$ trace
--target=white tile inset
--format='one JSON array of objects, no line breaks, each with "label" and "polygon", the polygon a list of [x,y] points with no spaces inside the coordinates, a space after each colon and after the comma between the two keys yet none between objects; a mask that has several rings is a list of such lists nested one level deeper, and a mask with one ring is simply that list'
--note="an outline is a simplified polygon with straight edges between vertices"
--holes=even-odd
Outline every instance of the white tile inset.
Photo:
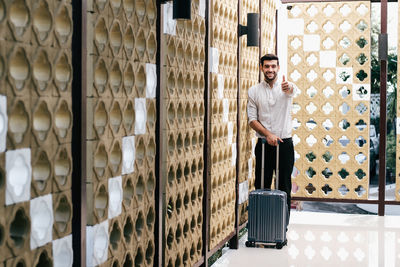
[{"label": "white tile inset", "polygon": [[135,135],[145,134],[146,132],[147,110],[146,112],[146,99],[144,98],[135,98]]},{"label": "white tile inset", "polygon": [[109,201],[108,214],[108,218],[111,219],[120,215],[122,210],[123,191],[122,188],[122,178],[123,177],[119,176],[118,177],[110,178],[108,181]]},{"label": "white tile inset", "polygon": [[31,200],[30,203],[31,232],[30,245],[31,250],[44,245],[52,241],[53,224],[54,220],[53,211],[52,199],[52,195],[48,194]]},{"label": "white tile inset", "polygon": [[319,52],[320,58],[320,67],[323,68],[335,68],[336,66],[336,51],[321,51]]},{"label": "white tile inset", "polygon": [[164,34],[176,35],[176,20],[173,19],[173,4],[169,2],[165,4],[164,5],[164,19],[163,23],[164,29]]},{"label": "white tile inset", "polygon": [[30,200],[30,192],[32,175],[31,158],[31,150],[27,148],[22,149],[12,150],[6,152],[6,205],[8,205],[16,203]]},{"label": "white tile inset", "polygon": [[233,141],[232,138],[233,140],[233,122],[228,122],[228,142],[227,140],[228,145],[231,145]]},{"label": "white tile inset", "polygon": [[229,116],[229,100],[227,99],[223,99],[223,119],[222,121],[226,123],[228,122]]},{"label": "white tile inset", "polygon": [[286,26],[288,36],[293,35],[303,35],[304,33],[304,19],[287,19],[286,24],[287,22],[287,28]]},{"label": "white tile inset", "polygon": [[7,107],[7,97],[2,95],[0,95],[0,152],[4,152],[6,149],[6,140],[8,124]]},{"label": "white tile inset", "polygon": [[69,235],[62,238],[55,240],[53,240],[52,245],[52,250],[54,262],[54,267],[68,267],[72,266],[73,262],[73,258],[72,239],[72,235]]},{"label": "white tile inset", "polygon": [[253,171],[253,160],[251,157],[248,161],[248,178],[250,179],[252,177]]},{"label": "white tile inset", "polygon": [[135,152],[135,137],[133,136],[122,137],[122,156],[123,162],[122,169],[121,173],[124,175],[125,174],[129,174],[133,172],[134,172]]},{"label": "white tile inset", "polygon": [[154,99],[156,96],[157,79],[156,66],[155,64],[146,64],[146,98],[149,98]]},{"label": "white tile inset", "polygon": [[236,143],[233,143],[231,146],[232,151],[232,155],[231,164],[232,166],[236,166],[236,160],[237,154]]},{"label": "white tile inset", "polygon": [[238,199],[239,205],[245,202],[248,198],[249,191],[249,187],[248,180],[245,180],[245,181],[239,184],[239,195]]},{"label": "white tile inset", "polygon": [[210,61],[209,68],[209,72],[214,73],[218,73],[219,61],[219,50],[216,48],[211,47],[210,49],[209,56],[209,63]]},{"label": "white tile inset", "polygon": [[224,95],[224,75],[220,74],[218,74],[218,99],[223,99]]},{"label": "white tile inset", "polygon": [[320,35],[312,34],[308,35],[304,35],[303,40],[303,50],[307,52],[314,51],[319,51],[320,49]]},{"label": "white tile inset", "polygon": [[204,18],[205,18],[206,5],[206,1],[205,3],[206,0],[200,0],[199,3],[199,15]]},{"label": "white tile inset", "polygon": [[255,156],[255,149],[257,141],[257,138],[252,138],[251,142],[252,140],[252,151],[251,149],[252,153],[252,156]]},{"label": "white tile inset", "polygon": [[108,256],[109,238],[108,230],[109,224],[108,219],[101,223],[94,226],[86,226],[87,238],[87,244],[86,242],[87,247],[86,251],[87,255],[87,266],[89,267],[96,266],[106,261]]}]

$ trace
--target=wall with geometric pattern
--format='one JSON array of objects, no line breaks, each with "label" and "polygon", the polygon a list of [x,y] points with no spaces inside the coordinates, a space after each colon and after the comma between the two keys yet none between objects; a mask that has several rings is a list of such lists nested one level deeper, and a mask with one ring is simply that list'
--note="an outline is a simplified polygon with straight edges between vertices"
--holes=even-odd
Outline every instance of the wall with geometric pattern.
[{"label": "wall with geometric pattern", "polygon": [[161,122],[162,136],[162,178],[165,182],[162,186],[165,206],[164,223],[164,240],[163,245],[166,249],[161,251],[165,258],[163,266],[192,266],[200,260],[202,254],[203,240],[202,236],[203,218],[203,176],[204,162],[203,158],[204,138],[204,119],[205,115],[204,102],[204,92],[206,87],[204,72],[206,56],[205,51],[205,38],[206,30],[204,5],[201,5],[199,1],[192,1],[191,12],[191,20],[172,20],[172,3],[163,4],[163,21],[161,43],[163,44],[161,56],[161,90],[164,96],[161,102],[161,111],[164,115]]},{"label": "wall with geometric pattern", "polygon": [[28,0],[0,1],[0,215],[0,266],[48,266],[59,263],[62,257],[66,264],[72,264],[73,257],[71,228],[73,212],[72,205],[71,183],[72,166],[71,143],[73,114],[72,113],[72,53],[71,49],[73,22],[71,1]]},{"label": "wall with geometric pattern", "polygon": [[293,175],[293,196],[356,199],[367,199],[369,182],[369,145],[370,69],[370,2],[355,2],[313,3],[302,3],[294,4],[288,13],[288,78],[297,84],[300,89],[293,102],[293,137],[296,154],[295,169]]},{"label": "wall with geometric pattern", "polygon": [[211,2],[210,40],[210,58],[209,67],[211,86],[212,90],[211,95],[211,105],[210,109],[211,117],[211,122],[209,126],[211,130],[211,163],[210,170],[211,175],[210,228],[209,247],[212,249],[234,231],[235,223],[235,211],[236,189],[235,185],[236,179],[237,131],[237,47],[237,28],[238,6],[236,1],[222,1],[216,0]]},{"label": "wall with geometric pattern", "polygon": [[156,88],[157,84],[156,65],[156,54],[157,50],[156,31],[157,8],[155,0],[147,1],[135,1],[129,4],[121,1],[104,1],[96,0],[88,5],[87,22],[87,112],[86,116],[87,126],[86,132],[87,168],[86,180],[87,202],[87,266],[101,265],[106,266],[128,266],[133,263],[142,266],[152,266],[154,261],[155,243],[154,237],[155,221],[155,164],[156,142],[155,136],[156,112]]}]

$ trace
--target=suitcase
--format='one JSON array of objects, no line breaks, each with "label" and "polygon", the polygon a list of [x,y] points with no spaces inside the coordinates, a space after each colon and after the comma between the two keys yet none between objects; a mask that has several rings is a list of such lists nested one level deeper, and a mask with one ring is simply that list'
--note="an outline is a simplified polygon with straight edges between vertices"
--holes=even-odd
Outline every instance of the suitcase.
[{"label": "suitcase", "polygon": [[[278,190],[264,189],[264,167],[265,139],[263,139],[262,146],[262,153],[261,188],[253,191],[249,193],[248,220],[248,241],[246,241],[246,247],[254,247],[258,243],[262,243],[275,244],[276,248],[280,249],[287,244],[286,235],[286,229],[288,222],[288,216],[287,197],[286,192]],[[279,188],[279,145],[278,143],[277,150],[276,171],[275,188]]]}]

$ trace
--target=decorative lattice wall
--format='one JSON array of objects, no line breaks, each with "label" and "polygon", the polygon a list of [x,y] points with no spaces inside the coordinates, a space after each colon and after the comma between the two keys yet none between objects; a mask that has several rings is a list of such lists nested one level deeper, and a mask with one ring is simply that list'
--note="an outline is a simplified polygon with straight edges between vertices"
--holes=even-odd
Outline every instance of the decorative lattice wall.
[{"label": "decorative lattice wall", "polygon": [[294,100],[293,117],[294,130],[293,134],[296,156],[293,184],[293,196],[333,198],[368,199],[369,172],[370,68],[370,2],[355,2],[309,3],[294,4],[288,13],[288,78],[297,84],[300,90]]},{"label": "decorative lattice wall", "polygon": [[31,266],[46,265],[51,266],[63,258],[66,264],[73,264],[71,226],[73,213],[71,187],[72,160],[71,147],[72,123],[73,118],[71,90],[72,76],[71,44],[73,27],[71,1],[26,0],[0,1],[0,158],[0,266]]},{"label": "decorative lattice wall", "polygon": [[261,56],[270,53],[275,53],[276,39],[275,40],[276,28],[275,30],[276,25],[275,18],[276,14],[277,4],[275,0],[261,0],[261,11],[262,9],[261,16],[261,33],[260,31],[261,37]]},{"label": "decorative lattice wall", "polygon": [[117,266],[137,264],[149,266],[153,265],[155,246],[154,240],[155,208],[155,159],[156,87],[157,83],[156,70],[156,53],[158,45],[156,41],[156,18],[157,14],[156,1],[137,0],[130,3],[119,1],[105,1],[95,0],[88,6],[87,25],[87,134],[86,139],[87,163],[87,266],[101,265],[106,266]]},{"label": "decorative lattice wall", "polygon": [[211,5],[210,36],[211,40],[210,45],[210,78],[212,91],[211,96],[211,123],[210,127],[211,131],[211,196],[210,207],[211,213],[210,220],[209,241],[210,239],[209,249],[213,248],[234,231],[235,213],[235,192],[236,170],[237,108],[237,19],[238,12],[237,3],[232,0],[226,1],[214,0]]},{"label": "decorative lattice wall", "polygon": [[163,163],[162,170],[165,181],[165,224],[164,228],[165,234],[165,259],[164,266],[192,266],[200,260],[202,253],[203,241],[202,237],[203,217],[203,176],[204,162],[203,158],[204,146],[204,93],[206,86],[204,78],[205,54],[205,5],[199,1],[192,1],[191,20],[172,20],[172,3],[163,5],[164,18],[162,36],[163,49],[162,58],[165,67],[161,71],[162,80],[161,89],[166,96],[162,100],[162,111],[165,115],[165,121],[162,121],[163,140],[162,155]]},{"label": "decorative lattice wall", "polygon": [[[238,180],[242,187],[250,190],[254,189],[255,175],[254,177],[255,160],[252,149],[253,145],[256,142],[255,133],[249,126],[247,120],[247,111],[248,89],[259,82],[259,47],[247,47],[247,42],[246,35],[240,38],[241,53],[239,69],[240,73],[240,85],[239,108],[238,112],[240,117],[240,125],[239,129],[240,135],[240,151]],[[247,25],[247,13],[259,13],[259,2],[245,0],[241,2],[241,9],[240,24]],[[240,224],[247,222],[247,208],[248,202],[247,197],[242,200],[239,206]],[[248,192],[241,191],[239,195],[245,194],[247,196]],[[264,37],[265,32],[261,35]],[[261,16],[266,16],[267,13]]]}]

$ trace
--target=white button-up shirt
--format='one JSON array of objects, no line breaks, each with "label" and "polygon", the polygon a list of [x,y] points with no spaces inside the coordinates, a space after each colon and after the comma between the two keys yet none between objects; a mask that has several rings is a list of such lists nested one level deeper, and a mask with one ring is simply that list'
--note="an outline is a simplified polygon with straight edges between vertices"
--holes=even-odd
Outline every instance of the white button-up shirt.
[{"label": "white button-up shirt", "polygon": [[[257,120],[268,130],[273,134],[283,139],[291,137],[292,129],[292,123],[291,112],[293,96],[298,89],[296,85],[292,83],[288,83],[293,86],[293,93],[288,95],[282,91],[280,80],[275,82],[272,89],[267,82],[263,81],[262,82],[250,88],[248,92],[248,102],[247,106],[248,122],[250,123],[255,120]],[[257,137],[264,137],[257,133],[256,132]]]}]

